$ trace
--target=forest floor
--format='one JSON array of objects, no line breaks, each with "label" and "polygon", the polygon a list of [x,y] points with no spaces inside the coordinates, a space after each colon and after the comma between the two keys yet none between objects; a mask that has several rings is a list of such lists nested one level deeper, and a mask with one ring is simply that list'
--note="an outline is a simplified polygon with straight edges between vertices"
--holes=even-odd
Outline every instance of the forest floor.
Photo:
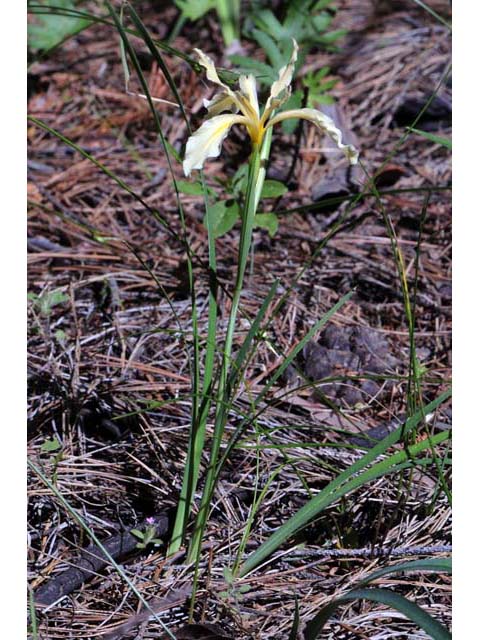
[{"label": "forest floor", "polygon": [[[70,572],[90,541],[57,494],[62,495],[101,541],[114,541],[113,549],[126,574],[178,638],[288,638],[298,601],[301,625],[334,597],[346,593],[372,570],[407,559],[446,556],[451,540],[451,507],[434,470],[421,467],[380,477],[334,503],[251,574],[230,584],[224,569],[234,565],[253,502],[265,490],[243,553],[247,555],[319,490],[362,455],[362,437],[387,434],[408,415],[410,340],[401,283],[385,220],[393,226],[412,292],[416,281],[415,342],[425,405],[449,388],[451,369],[451,166],[449,149],[413,133],[399,144],[416,115],[437,92],[416,127],[442,137],[451,136],[451,88],[444,78],[451,56],[450,30],[413,2],[341,1],[334,25],[348,30],[339,51],[310,53],[298,75],[327,66],[336,79],[334,116],[360,150],[362,167],[351,171],[335,156],[322,155],[319,133],[305,125],[300,136],[277,130],[267,176],[287,183],[289,191],[279,199],[262,201],[279,214],[279,229],[272,238],[265,230],[254,230],[252,261],[240,307],[244,318],[254,318],[275,278],[283,294],[294,282],[280,314],[268,316],[270,342],[261,341],[248,369],[226,436],[275,370],[317,320],[350,291],[355,291],[298,359],[298,369],[310,379],[331,378],[320,394],[305,386],[293,367],[271,390],[267,407],[254,421],[225,464],[206,531],[193,623],[188,626],[192,572],[181,553],[167,560],[164,545],[141,550],[131,545],[120,555],[119,533],[141,528],[152,517],[167,541],[179,491],[188,440],[191,381],[186,351],[192,321],[185,248],[146,208],[88,159],[31,120],[28,127],[29,401],[28,456],[51,484],[29,469],[29,576],[38,638],[167,638],[157,619],[141,615],[139,601],[109,562],[87,577]],[[181,223],[167,163],[146,100],[126,94],[117,31],[99,23],[78,34],[49,56],[32,63],[29,72],[29,113],[107,166],[181,235]],[[400,613],[370,602],[345,603],[328,623],[321,637],[343,640],[429,637]],[[450,579],[443,574],[409,574],[383,578],[378,582],[415,602],[445,626],[450,626]],[[200,333],[207,334],[208,248],[201,196],[182,195],[191,248],[195,251]],[[171,45],[189,54],[198,46],[226,67],[216,15],[211,13],[196,23],[187,23]],[[164,56],[196,129],[203,115],[202,100],[211,89],[182,59]],[[217,240],[220,326],[224,331],[237,258],[239,226]],[[207,182],[230,177],[250,153],[242,132],[233,130],[219,157],[204,164]],[[166,39],[178,13],[173,3],[135,2],[136,10],[155,38]],[[163,74],[138,38],[133,38],[153,96],[174,100]],[[189,133],[178,110],[159,103],[163,134],[180,153]],[[438,406],[429,424],[432,431],[451,428],[449,402]],[[372,174],[380,196],[349,197],[363,190]],[[173,164],[175,175],[184,181],[180,163]],[[249,55],[257,55],[253,43],[243,43]],[[448,2],[432,4],[448,14]],[[236,346],[246,331],[236,333]]]}]

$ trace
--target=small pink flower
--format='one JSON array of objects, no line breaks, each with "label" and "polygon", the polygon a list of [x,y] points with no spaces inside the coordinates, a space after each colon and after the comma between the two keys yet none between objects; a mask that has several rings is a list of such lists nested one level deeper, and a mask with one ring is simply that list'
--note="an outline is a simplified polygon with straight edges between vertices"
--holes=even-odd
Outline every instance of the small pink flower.
[{"label": "small pink flower", "polygon": [[155,519],[153,517],[149,517],[146,519],[146,523],[149,525],[155,525]]}]

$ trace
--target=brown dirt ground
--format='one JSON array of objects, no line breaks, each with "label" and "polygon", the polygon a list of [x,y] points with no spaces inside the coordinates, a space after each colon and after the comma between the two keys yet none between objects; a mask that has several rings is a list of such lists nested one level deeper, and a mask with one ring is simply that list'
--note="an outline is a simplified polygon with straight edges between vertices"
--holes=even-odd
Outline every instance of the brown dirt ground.
[{"label": "brown dirt ground", "polygon": [[[40,295],[61,291],[64,298],[48,311],[29,301],[29,457],[43,469],[101,539],[175,506],[186,449],[189,422],[187,341],[177,328],[191,329],[184,248],[148,211],[92,164],[50,134],[29,123],[29,292]],[[380,199],[396,232],[412,284],[421,216],[430,187],[420,250],[417,310],[417,350],[427,373],[422,391],[427,402],[447,388],[450,376],[451,272],[450,190],[450,154],[443,148],[414,135],[395,148],[406,127],[436,88],[450,61],[450,33],[412,2],[341,2],[335,24],[350,29],[341,53],[312,53],[301,73],[328,65],[339,79],[334,91],[338,110],[359,147],[366,172],[372,174],[386,161],[376,183],[379,189],[405,189]],[[235,558],[254,494],[256,466],[260,465],[259,488],[284,459],[277,449],[265,447],[257,457],[253,448],[236,449],[224,471],[208,527],[195,620],[220,625],[228,638],[287,638],[297,597],[303,622],[334,596],[344,593],[373,568],[394,562],[396,558],[334,557],[326,552],[335,549],[437,546],[450,544],[450,508],[443,494],[439,496],[434,476],[426,472],[375,481],[324,512],[321,518],[225,596],[224,570]],[[395,381],[382,396],[345,411],[351,428],[363,431],[405,415],[408,333],[400,285],[379,201],[366,196],[347,212],[346,221],[296,283],[280,315],[271,318],[269,336],[277,352],[261,342],[236,407],[248,411],[250,394],[256,392],[317,319],[353,287],[355,296],[332,318],[336,327],[369,327],[385,338],[397,365]],[[125,93],[116,33],[102,25],[89,28],[30,70],[29,112],[103,162],[164,217],[177,233],[181,228],[167,164],[146,103]],[[306,501],[298,471],[314,493],[359,456],[345,441],[324,405],[306,389],[292,393],[263,414],[249,431],[249,444],[268,443],[264,433],[276,434],[298,466],[286,466],[269,488],[252,529],[247,551],[254,548]],[[254,232],[254,264],[242,302],[242,313],[253,318],[275,277],[286,289],[349,204],[282,215],[279,231],[272,240],[263,230]],[[110,567],[46,611],[38,610],[39,638],[102,638],[138,611],[138,601]],[[29,581],[33,591],[56,577],[89,541],[49,489],[29,471]],[[365,183],[363,171],[345,179],[345,169],[322,156],[318,134],[305,127],[300,141],[279,131],[273,146],[270,176],[285,176],[298,152],[289,192],[275,205],[279,211],[310,204],[330,179],[333,193]],[[341,610],[321,637],[339,639],[428,637],[393,610],[358,602]],[[165,549],[130,554],[122,560],[125,570],[148,601],[184,587],[192,576],[181,560],[165,562]],[[419,604],[445,625],[450,620],[450,584],[446,577],[414,574],[380,581]],[[202,265],[208,258],[201,199],[183,195],[191,246],[196,253],[200,308],[205,309],[208,282]],[[205,85],[181,59],[165,57],[195,126],[199,122]],[[185,29],[173,44],[187,53],[197,45],[217,57],[222,41],[213,15]],[[206,164],[207,178],[230,175],[249,152],[241,133],[227,139],[222,156]],[[138,2],[135,7],[153,34],[164,38],[176,15],[170,3]],[[447,82],[419,127],[449,137],[450,88]],[[219,280],[229,290],[233,281],[239,229],[218,240]],[[179,151],[187,139],[186,126],[175,109],[159,106],[164,134]],[[146,53],[140,57],[154,96],[173,99],[163,76]],[[188,620],[186,602],[162,613],[162,620],[173,630]],[[156,620],[129,631],[124,637],[164,638]],[[41,450],[42,443],[56,435],[62,444],[61,460]],[[221,327],[226,321],[229,298],[220,291]],[[433,420],[448,424],[451,411],[443,406]],[[286,553],[295,542],[305,542],[304,551]],[[447,1],[431,5],[448,17]],[[156,278],[170,295],[168,303],[157,287]],[[312,440],[322,448],[294,448]],[[199,326],[205,332],[205,312]]]}]

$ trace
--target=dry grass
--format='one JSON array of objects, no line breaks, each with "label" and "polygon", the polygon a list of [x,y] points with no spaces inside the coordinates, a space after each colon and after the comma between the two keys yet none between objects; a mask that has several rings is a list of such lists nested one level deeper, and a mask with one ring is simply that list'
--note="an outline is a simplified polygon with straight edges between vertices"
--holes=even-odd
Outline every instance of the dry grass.
[{"label": "dry grass", "polygon": [[[29,127],[29,291],[45,296],[55,290],[65,293],[65,300],[44,314],[36,302],[30,301],[29,370],[30,414],[28,452],[101,539],[175,506],[188,439],[190,383],[187,352],[191,327],[184,248],[148,213],[90,163],[35,126]],[[252,550],[307,500],[301,477],[314,494],[360,455],[332,426],[332,414],[307,390],[290,393],[250,426],[244,446],[236,449],[225,467],[206,534],[196,619],[220,623],[234,638],[287,638],[297,596],[304,621],[334,596],[345,592],[375,567],[390,561],[384,557],[331,557],[331,549],[418,547],[449,545],[451,512],[445,497],[436,497],[436,480],[428,471],[380,479],[324,512],[321,518],[297,537],[311,556],[284,550],[229,591],[222,571],[234,562],[256,490],[261,490],[280,463],[286,465],[269,488],[253,525],[246,551]],[[146,104],[125,94],[116,34],[100,25],[82,33],[49,59],[33,66],[29,112],[74,141],[108,166],[166,218],[174,230],[180,231],[172,187]],[[393,149],[403,130],[397,111],[407,102],[428,100],[449,60],[449,32],[412,5],[373,15],[373,3],[358,0],[339,12],[337,22],[352,29],[342,54],[312,55],[305,67],[312,70],[328,63],[341,81],[334,90],[359,143],[366,168],[374,171]],[[399,378],[386,395],[346,414],[362,432],[405,413],[408,334],[398,279],[388,237],[374,198],[364,198],[349,215],[350,226],[336,235],[297,283],[281,314],[273,318],[269,335],[280,353],[289,353],[313,323],[353,286],[357,293],[333,320],[339,326],[366,325],[385,335],[399,363]],[[421,251],[417,315],[417,349],[428,374],[423,393],[429,401],[447,386],[450,372],[450,204],[448,192],[433,191],[429,203]],[[344,208],[333,211],[284,215],[275,239],[255,231],[255,265],[243,299],[243,314],[253,317],[275,277],[287,287]],[[40,638],[100,638],[137,612],[137,600],[114,571],[109,568],[39,616]],[[32,474],[29,479],[29,579],[33,589],[56,576],[88,541],[51,492]],[[449,154],[443,149],[413,135],[395,154],[383,171],[383,186],[401,188],[445,186],[450,180]],[[324,638],[382,640],[427,637],[395,612],[356,602],[344,608],[324,634]],[[180,557],[166,563],[163,550],[134,554],[124,560],[125,570],[146,599],[161,598],[189,583],[192,576]],[[293,178],[295,186],[279,205],[279,210],[310,203],[314,189],[333,168],[319,162],[317,134],[305,129]],[[412,574],[380,581],[424,607],[440,621],[449,624],[450,585],[446,578]],[[410,192],[385,196],[382,200],[394,225],[411,277],[425,193]],[[238,414],[249,409],[250,396],[260,389],[282,359],[262,342],[248,372],[237,406]],[[200,309],[205,307],[208,284],[200,263],[208,258],[200,201],[186,196],[184,200],[192,248],[197,253]],[[195,121],[200,109],[204,86],[182,62],[168,60],[180,92]],[[227,288],[232,281],[237,247],[236,231],[218,241],[219,277]],[[234,136],[225,146],[232,153],[208,164],[207,176],[230,174],[237,158],[247,157],[243,139]],[[174,43],[184,51],[219,37],[210,17]],[[279,136],[273,146],[272,175],[288,171],[294,152],[293,137]],[[176,111],[167,109],[162,114],[163,134],[180,150],[187,132]],[[162,37],[162,25],[172,20],[171,8],[154,10],[151,3],[136,8],[152,31]],[[171,99],[162,75],[145,55],[144,63],[154,96]],[[172,628],[188,620],[186,603],[162,612],[162,620]],[[41,450],[43,442],[56,435],[62,443],[61,460]],[[144,627],[144,638],[163,637],[156,621]],[[228,296],[220,294],[221,326],[227,316]],[[169,293],[170,303],[161,296],[152,272]],[[115,238],[99,244],[93,233]],[[200,314],[201,329],[206,334],[206,314]],[[147,272],[129,246],[148,264]],[[435,419],[449,422],[448,410]],[[255,442],[265,445],[256,456]],[[438,134],[448,133],[448,121]]]}]

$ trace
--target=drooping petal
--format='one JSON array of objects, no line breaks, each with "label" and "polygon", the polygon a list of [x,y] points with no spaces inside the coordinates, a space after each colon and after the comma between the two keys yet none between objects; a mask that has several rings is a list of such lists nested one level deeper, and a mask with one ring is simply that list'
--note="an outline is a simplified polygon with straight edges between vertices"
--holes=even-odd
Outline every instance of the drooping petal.
[{"label": "drooping petal", "polygon": [[201,169],[205,160],[211,157],[217,157],[220,153],[222,144],[232,125],[237,124],[248,124],[247,119],[243,116],[227,114],[223,114],[214,117],[204,122],[198,130],[188,138],[183,165],[184,174],[188,177],[193,169]]},{"label": "drooping petal", "polygon": [[352,165],[358,162],[358,152],[353,145],[346,145],[342,143],[342,133],[336,126],[333,120],[328,116],[317,110],[309,108],[303,108],[283,112],[273,117],[267,124],[265,128],[272,126],[284,120],[294,118],[298,118],[307,120],[311,122],[323,132],[327,133],[344,153]]},{"label": "drooping petal", "polygon": [[203,102],[204,106],[208,111],[208,116],[211,117],[218,115],[224,111],[231,111],[235,114],[238,110],[238,106],[237,102],[229,93],[222,91],[217,94],[210,100],[204,99]]},{"label": "drooping petal", "polygon": [[264,122],[266,121],[273,109],[279,106],[288,98],[289,90],[293,75],[298,53],[298,46],[296,40],[292,38],[293,44],[292,54],[289,63],[281,68],[279,72],[278,79],[272,84],[269,98],[268,98],[262,118]]},{"label": "drooping petal", "polygon": [[205,68],[206,72],[207,79],[216,84],[222,87],[229,93],[231,90],[228,86],[221,81],[216,70],[215,65],[213,61],[209,56],[199,49],[195,47],[194,51],[197,55],[200,64]]},{"label": "drooping petal", "polygon": [[241,75],[239,79],[239,85],[241,93],[245,96],[257,119],[259,117],[259,111],[258,98],[257,94],[255,77],[252,75],[245,76]]},{"label": "drooping petal", "polygon": [[[258,102],[256,99],[256,89],[254,93],[255,100],[252,104],[250,103],[251,81],[247,79],[246,85],[244,75],[240,79],[241,84],[243,78],[246,94],[243,89],[240,91],[234,91],[220,80],[213,61],[209,56],[199,49],[194,49],[200,64],[205,68],[207,79],[223,88],[221,94],[226,98],[222,105],[228,105],[228,107],[224,106],[220,109],[215,96],[211,102],[206,101],[214,110],[209,109],[210,115],[216,115],[227,108],[233,111],[240,111],[248,118],[258,118]],[[234,104],[237,109],[231,109]],[[254,78],[251,77],[254,83]],[[221,102],[219,97],[218,102]]]}]

